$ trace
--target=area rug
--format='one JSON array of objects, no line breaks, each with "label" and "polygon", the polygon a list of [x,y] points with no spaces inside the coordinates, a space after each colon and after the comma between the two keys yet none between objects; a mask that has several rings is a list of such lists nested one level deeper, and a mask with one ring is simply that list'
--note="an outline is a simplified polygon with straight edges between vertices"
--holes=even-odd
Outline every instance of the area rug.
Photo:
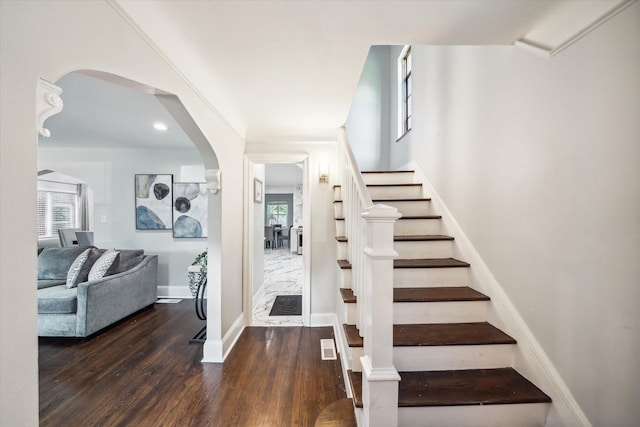
[{"label": "area rug", "polygon": [[277,295],[271,310],[268,316],[294,316],[302,314],[302,295]]}]

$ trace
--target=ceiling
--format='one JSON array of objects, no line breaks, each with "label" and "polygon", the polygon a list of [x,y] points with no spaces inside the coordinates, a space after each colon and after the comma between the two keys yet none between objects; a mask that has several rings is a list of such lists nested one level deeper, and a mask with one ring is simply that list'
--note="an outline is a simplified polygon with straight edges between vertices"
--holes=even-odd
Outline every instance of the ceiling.
[{"label": "ceiling", "polygon": [[[511,45],[524,38],[540,46],[553,48],[563,43],[608,12],[629,0],[426,0],[351,0],[252,0],[248,1],[168,0],[151,2],[142,0],[112,0],[108,3],[134,26],[231,125],[247,142],[335,140],[337,128],[345,122],[370,45]],[[74,145],[80,144],[169,147],[191,146],[188,139],[154,97],[125,87],[113,88],[111,83],[73,73],[56,83],[63,88],[64,111],[45,122],[53,136],[41,144]],[[162,135],[150,127],[155,120],[166,121],[170,130]]]}]

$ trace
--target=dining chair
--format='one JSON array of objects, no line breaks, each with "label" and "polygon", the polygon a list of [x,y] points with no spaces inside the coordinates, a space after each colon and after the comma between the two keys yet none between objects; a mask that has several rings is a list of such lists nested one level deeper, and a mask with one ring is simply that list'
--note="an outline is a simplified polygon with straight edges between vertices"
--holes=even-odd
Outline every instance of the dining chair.
[{"label": "dining chair", "polygon": [[273,226],[265,226],[265,247],[266,249],[268,243],[269,248],[273,249],[274,244],[275,240],[274,230]]}]

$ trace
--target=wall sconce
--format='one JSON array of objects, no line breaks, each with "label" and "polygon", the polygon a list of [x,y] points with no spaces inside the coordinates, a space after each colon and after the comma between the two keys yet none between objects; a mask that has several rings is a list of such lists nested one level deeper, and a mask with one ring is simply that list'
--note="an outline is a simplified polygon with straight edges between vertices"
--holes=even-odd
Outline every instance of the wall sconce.
[{"label": "wall sconce", "polygon": [[213,194],[217,194],[221,187],[221,173],[219,169],[205,169],[205,178],[207,190]]},{"label": "wall sconce", "polygon": [[329,181],[329,165],[326,163],[321,163],[319,166],[319,182],[324,183],[328,183]]}]

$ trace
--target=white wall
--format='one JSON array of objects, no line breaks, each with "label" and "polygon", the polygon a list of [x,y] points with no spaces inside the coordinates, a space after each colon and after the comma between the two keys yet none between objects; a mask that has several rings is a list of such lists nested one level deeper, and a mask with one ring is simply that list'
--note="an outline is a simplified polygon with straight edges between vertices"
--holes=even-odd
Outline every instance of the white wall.
[{"label": "white wall", "polygon": [[355,156],[360,170],[388,170],[389,148],[387,139],[390,131],[388,117],[391,111],[390,88],[390,69],[385,65],[389,63],[390,46],[372,46],[364,66],[352,103],[346,122],[346,134]]},{"label": "white wall", "polygon": [[[637,3],[548,61],[513,47],[413,47],[414,130],[399,143],[391,142],[391,168],[397,168],[413,160],[417,161],[531,329],[593,426],[640,426],[640,309],[640,84],[640,4]],[[391,116],[391,133],[395,134],[395,118]],[[389,69],[395,70],[396,49]]]},{"label": "white wall", "polygon": [[[182,176],[181,167],[202,164],[202,159],[197,149],[165,149],[161,150],[92,148],[88,149],[64,148],[39,148],[38,153],[38,169],[49,169],[76,177],[87,183],[94,191],[93,228],[96,246],[103,248],[143,248],[146,253],[158,255],[159,262],[158,287],[159,296],[190,297],[186,269],[193,261],[195,257],[207,247],[207,239],[174,239],[171,230],[136,230],[135,218],[134,174],[145,173],[174,174],[174,182],[182,182],[191,181],[188,177]],[[215,215],[214,221],[219,222],[219,217]],[[103,216],[107,219],[107,223],[102,223]]]},{"label": "white wall", "polygon": [[[220,212],[223,229],[208,231],[217,237],[209,240],[210,254],[216,255],[210,262],[208,293],[209,297],[208,338],[203,349],[206,361],[220,361],[226,349],[222,339],[232,323],[242,314],[242,241],[237,237],[242,235],[243,154],[244,141],[176,71],[109,3],[96,1],[16,2],[1,1],[0,6],[0,94],[0,237],[0,374],[0,426],[33,426],[38,424],[36,293],[36,268],[36,217],[35,213],[37,160],[36,87],[39,76],[53,83],[68,72],[81,69],[90,69],[110,72],[177,95],[204,134],[210,146],[196,142],[207,167],[214,167],[214,150],[222,170],[223,188],[217,196],[210,198],[210,207],[225,207]],[[15,206],[34,207],[19,210]]]}]

